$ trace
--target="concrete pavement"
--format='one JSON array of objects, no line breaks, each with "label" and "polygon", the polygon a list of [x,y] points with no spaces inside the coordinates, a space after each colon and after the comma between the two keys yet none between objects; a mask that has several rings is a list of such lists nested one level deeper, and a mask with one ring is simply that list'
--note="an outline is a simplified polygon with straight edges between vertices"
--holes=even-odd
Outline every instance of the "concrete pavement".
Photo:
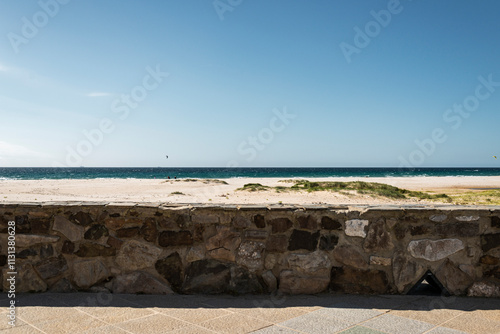
[{"label": "concrete pavement", "polygon": [[257,333],[261,334],[282,333],[332,333],[355,334],[404,333],[452,334],[465,333],[500,333],[500,299],[427,296],[366,296],[325,294],[310,296],[239,296],[127,295],[100,293],[56,293],[18,294],[16,300],[16,327],[9,326],[7,317],[9,301],[6,294],[0,295],[2,303],[0,333],[45,333],[49,334],[64,333],[194,333],[198,334],[219,333]]}]

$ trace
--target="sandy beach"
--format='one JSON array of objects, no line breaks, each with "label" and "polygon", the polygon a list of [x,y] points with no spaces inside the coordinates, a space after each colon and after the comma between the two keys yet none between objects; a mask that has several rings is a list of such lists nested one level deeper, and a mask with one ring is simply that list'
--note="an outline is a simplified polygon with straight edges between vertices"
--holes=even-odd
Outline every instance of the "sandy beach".
[{"label": "sandy beach", "polygon": [[[289,187],[293,183],[284,183],[282,178],[233,178],[220,180],[226,183],[201,179],[194,181],[182,180],[136,179],[32,180],[0,180],[0,202],[29,202],[74,201],[123,202],[183,203],[267,204],[277,203],[290,204],[400,204],[427,203],[415,198],[399,200],[360,194],[345,194],[328,191],[309,192],[305,191],[292,191],[278,192],[274,189],[254,192],[237,190],[248,183],[259,183],[269,187],[284,186]],[[500,188],[500,177],[496,176],[486,177],[404,177],[382,178],[333,178],[309,178],[310,181],[359,181],[383,183],[410,190],[451,194],[469,191]]]}]

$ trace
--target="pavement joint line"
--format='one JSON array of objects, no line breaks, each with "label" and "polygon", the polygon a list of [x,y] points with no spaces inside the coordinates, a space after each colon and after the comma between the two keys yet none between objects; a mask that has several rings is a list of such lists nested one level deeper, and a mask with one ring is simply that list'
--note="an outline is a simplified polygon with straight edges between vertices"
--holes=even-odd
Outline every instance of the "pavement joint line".
[{"label": "pavement joint line", "polygon": [[[459,311],[461,312],[457,315],[441,323],[437,326],[435,327],[440,327],[453,320],[463,315],[466,311]],[[474,304],[473,308],[475,306]]]},{"label": "pavement joint line", "polygon": [[[267,326],[254,330],[254,331],[263,329],[271,326],[276,325],[276,324],[272,322],[267,320],[261,319],[244,314],[238,313],[240,315],[244,315],[244,316],[249,318],[266,322],[271,323],[271,325]],[[203,324],[203,323],[217,319],[218,319],[229,316],[230,315],[226,314],[215,318],[209,319],[199,323],[199,325]],[[208,329],[206,328],[193,323],[193,325],[195,325],[204,329]],[[232,312],[232,314],[237,314],[236,312]],[[220,332],[215,332],[218,333]]]},{"label": "pavement joint line", "polygon": [[300,330],[291,328],[289,327],[278,324],[273,324],[275,325],[271,325],[263,328],[266,328],[275,326],[287,329],[294,331],[298,333],[305,334],[309,334],[308,332],[304,332]]},{"label": "pavement joint line", "polygon": [[[243,314],[248,317],[255,319],[272,323],[273,325],[277,325],[284,321],[281,321],[278,323],[271,321],[265,319],[259,318],[245,314],[241,312],[238,312],[236,313]],[[306,315],[311,313],[325,308],[326,307],[321,307],[320,309],[311,311],[294,317],[289,319],[285,320],[286,321],[302,316]],[[274,308],[262,308],[265,309],[276,309]],[[286,308],[288,308],[287,306]],[[282,327],[284,327],[283,325]]]},{"label": "pavement joint line", "polygon": [[[28,327],[32,327],[42,332],[43,333],[48,334],[42,330],[38,328],[33,324],[23,319],[22,316],[17,316],[16,318],[24,322],[25,322]],[[13,326],[10,328],[6,328],[1,331],[4,331],[17,327],[23,327],[21,326]]]},{"label": "pavement joint line", "polygon": [[[407,320],[417,321],[420,322],[431,325],[435,325],[424,321],[408,318],[397,315],[392,315],[392,316],[400,318]],[[370,320],[374,319],[383,315],[385,314],[380,314],[382,315],[379,315],[370,319],[368,319],[362,322],[358,323],[358,325],[360,325]],[[438,326],[436,326],[431,329],[429,329],[429,331],[433,329],[436,327],[440,327]],[[428,331],[424,331],[426,332],[422,332],[421,334],[427,333]],[[371,329],[373,328],[367,327]],[[381,330],[376,329],[379,331]],[[365,327],[364,325],[363,327]]]},{"label": "pavement joint line", "polygon": [[[201,329],[215,333],[219,334],[222,332],[217,332],[213,330],[209,329],[205,327],[200,326],[199,324],[191,323],[188,322],[188,324],[191,325],[187,327],[194,326]],[[178,319],[174,317],[171,317],[177,319],[175,320],[180,320],[184,322],[187,322],[180,319]],[[171,330],[173,331],[168,331],[170,332],[177,331],[175,330]]]},{"label": "pavement joint line", "polygon": [[34,325],[30,324],[28,325],[30,326],[41,332],[45,334],[49,334],[47,333]]},{"label": "pavement joint line", "polygon": [[[25,321],[22,316],[17,316],[17,318],[21,320],[27,324],[29,326],[33,327],[38,330],[42,332],[43,333],[47,334],[46,332],[40,329],[30,322],[29,323],[26,319]],[[15,325],[14,327],[16,327]]]},{"label": "pavement joint line", "polygon": [[[41,332],[45,334],[49,334],[39,328],[33,324],[29,322],[24,320],[20,317],[18,318],[20,319],[26,323],[27,325],[32,327]],[[14,327],[16,327],[15,325]],[[5,330],[7,330],[6,328]]]},{"label": "pavement joint line", "polygon": [[[195,326],[204,330],[207,330],[216,333],[220,333],[201,326],[198,325],[200,324],[193,323],[179,318],[165,314],[161,312],[155,311],[155,314],[160,314],[164,316],[169,317],[189,325],[187,327],[191,326]],[[139,319],[146,318],[153,315],[148,315],[141,317],[133,319],[131,319],[120,323],[125,323],[133,320],[137,320]],[[176,329],[173,330],[168,332],[176,331]],[[145,309],[151,310],[151,308],[147,308]],[[118,328],[123,330],[123,328],[118,327]],[[221,315],[220,317],[216,317],[218,318],[222,317]],[[130,333],[134,334],[131,332],[130,332]],[[214,319],[209,319],[212,320]],[[208,321],[210,320],[205,320]]]},{"label": "pavement joint line", "polygon": [[[80,309],[80,307],[75,307],[77,310],[78,311],[83,313],[91,317],[104,323],[109,326],[110,326],[123,330],[128,333],[133,334],[135,333],[133,333],[123,329],[116,326],[114,325],[116,324],[109,323],[101,319],[96,317],[91,314]],[[105,327],[103,326],[102,326],[100,327]]]},{"label": "pavement joint line", "polygon": [[[187,321],[170,315],[160,312],[158,312],[158,313],[172,318],[179,321],[184,322],[192,326],[195,326],[202,329],[210,331],[216,333],[220,333],[201,326],[199,326],[199,324]],[[200,324],[204,322],[220,318],[228,315],[224,315],[222,316],[218,316],[218,317],[203,321]],[[173,331],[168,331],[171,332],[176,330],[171,330]]]}]

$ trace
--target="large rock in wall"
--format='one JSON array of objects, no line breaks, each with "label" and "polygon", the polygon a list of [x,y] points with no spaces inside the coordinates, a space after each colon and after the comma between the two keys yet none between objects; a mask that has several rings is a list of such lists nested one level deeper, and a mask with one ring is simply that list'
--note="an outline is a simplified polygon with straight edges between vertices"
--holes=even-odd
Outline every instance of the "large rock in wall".
[{"label": "large rock in wall", "polygon": [[500,289],[500,211],[467,207],[413,208],[375,207],[221,206],[195,205],[191,206],[101,205],[53,204],[47,205],[0,205],[0,264],[4,281],[3,291],[10,289],[9,279],[8,221],[14,221],[16,226],[15,268],[18,273],[15,279],[17,291],[108,291],[118,293],[227,293],[236,294],[280,292],[290,294],[333,292],[373,294],[384,293],[407,293],[429,269],[449,292],[456,295],[498,296]]}]

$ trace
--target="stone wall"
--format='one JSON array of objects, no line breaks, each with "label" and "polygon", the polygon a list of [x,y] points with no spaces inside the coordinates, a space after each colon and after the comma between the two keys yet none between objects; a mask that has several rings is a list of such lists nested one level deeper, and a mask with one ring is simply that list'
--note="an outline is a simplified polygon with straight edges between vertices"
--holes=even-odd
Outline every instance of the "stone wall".
[{"label": "stone wall", "polygon": [[8,291],[8,222],[15,222],[16,292],[31,292],[110,291],[116,293],[168,294],[173,293],[232,293],[236,294],[281,292],[289,294],[310,294],[324,292],[375,294],[406,294],[429,269],[452,295],[491,296],[500,297],[500,208],[447,206],[437,207],[375,207],[289,206],[171,205],[167,206],[89,203],[47,203],[43,204],[0,204],[0,264],[3,268],[4,291]]}]

